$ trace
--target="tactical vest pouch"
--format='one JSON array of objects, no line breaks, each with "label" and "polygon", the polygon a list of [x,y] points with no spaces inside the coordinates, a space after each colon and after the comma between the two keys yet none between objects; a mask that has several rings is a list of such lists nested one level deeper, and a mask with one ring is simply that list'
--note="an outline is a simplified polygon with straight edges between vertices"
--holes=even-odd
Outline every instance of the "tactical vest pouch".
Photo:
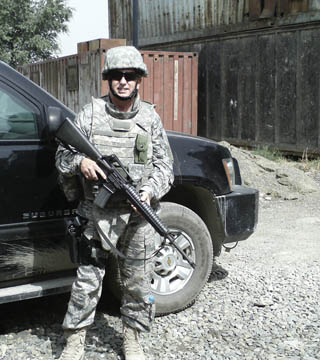
[{"label": "tactical vest pouch", "polygon": [[71,259],[72,263],[76,264],[80,264],[80,245],[82,234],[83,228],[87,221],[87,220],[79,216],[77,216],[73,218],[67,218],[65,219],[67,230],[67,238],[68,242],[70,259]]},{"label": "tactical vest pouch", "polygon": [[107,253],[102,250],[100,242],[89,240],[83,235],[83,231],[86,224],[88,220],[80,216],[76,216],[75,218],[66,220],[67,227],[68,233],[68,239],[69,253],[72,263],[79,265],[92,265],[100,267],[104,267],[106,265],[107,257]]},{"label": "tactical vest pouch", "polygon": [[138,164],[147,164],[147,160],[148,142],[148,136],[146,135],[138,134],[136,139],[135,156],[135,163]]}]

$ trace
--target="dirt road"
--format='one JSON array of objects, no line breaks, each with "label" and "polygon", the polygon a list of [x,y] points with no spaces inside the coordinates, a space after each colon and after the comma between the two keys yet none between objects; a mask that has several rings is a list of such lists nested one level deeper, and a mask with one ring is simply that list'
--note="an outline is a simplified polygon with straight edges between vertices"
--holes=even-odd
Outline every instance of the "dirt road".
[{"label": "dirt road", "polygon": [[253,251],[257,255],[256,251],[257,247],[262,249],[258,253],[259,258],[267,257],[270,261],[279,262],[286,266],[298,262],[312,262],[320,259],[320,193],[315,193],[312,195],[305,196],[297,200],[283,201],[261,201],[260,206],[259,223],[255,234],[248,240],[240,244],[243,250]]},{"label": "dirt road", "polygon": [[[286,201],[282,200],[272,201],[260,200],[260,217],[256,233],[229,253],[223,251],[218,262],[230,272],[225,279],[208,283],[193,306],[181,312],[156,319],[152,333],[143,336],[142,344],[150,360],[188,359],[203,360],[294,360],[298,359],[309,360],[320,359],[320,310],[319,305],[320,287],[320,193],[295,200]],[[61,323],[66,310],[68,297],[60,295],[13,304],[6,304],[1,307],[0,342],[0,359],[7,360],[29,359],[50,360],[58,357],[62,350],[62,334]],[[113,312],[104,308],[98,311],[95,324],[89,331],[86,347],[86,359],[121,359],[121,322],[117,310]]]}]

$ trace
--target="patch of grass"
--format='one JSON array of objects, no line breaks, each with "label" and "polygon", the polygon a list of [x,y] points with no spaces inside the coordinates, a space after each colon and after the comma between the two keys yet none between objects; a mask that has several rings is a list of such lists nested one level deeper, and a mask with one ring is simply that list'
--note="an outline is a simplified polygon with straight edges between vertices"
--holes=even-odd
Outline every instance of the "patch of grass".
[{"label": "patch of grass", "polygon": [[320,172],[320,156],[316,156],[315,154],[309,154],[306,149],[301,156],[295,155],[290,154],[290,155],[284,153],[277,149],[269,147],[268,144],[264,146],[260,146],[253,150],[252,151],[253,154],[261,156],[269,160],[288,165],[294,166],[305,172],[314,172],[312,173]]},{"label": "patch of grass", "polygon": [[277,161],[277,162],[281,161],[285,159],[284,155],[277,149],[270,148],[269,146],[261,146],[252,151],[253,154],[261,156],[269,160],[273,161]]},{"label": "patch of grass", "polygon": [[304,151],[304,152],[299,162],[300,162],[300,166],[303,167],[304,171],[320,171],[320,157],[309,157],[307,151]]}]

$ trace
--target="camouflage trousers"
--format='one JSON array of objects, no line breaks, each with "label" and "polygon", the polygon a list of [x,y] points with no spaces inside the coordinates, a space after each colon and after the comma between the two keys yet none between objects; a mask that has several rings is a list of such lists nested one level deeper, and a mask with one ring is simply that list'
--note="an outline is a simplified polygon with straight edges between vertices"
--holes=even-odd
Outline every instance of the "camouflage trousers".
[{"label": "camouflage trousers", "polygon": [[[122,291],[121,312],[122,320],[130,326],[141,331],[149,331],[155,314],[155,306],[153,297],[151,293],[151,279],[153,268],[153,261],[150,257],[155,248],[155,229],[139,215],[131,211],[128,206],[121,209],[109,209],[98,216],[98,220],[104,218],[100,225],[105,235],[115,245],[119,239],[118,248],[126,255],[127,259],[118,259],[120,271]],[[103,279],[105,275],[105,268],[92,265],[79,265],[77,272],[77,276],[73,284],[67,311],[63,323],[63,329],[80,329],[91,325],[94,321],[96,308],[101,296]],[[93,220],[90,218],[84,233],[88,239],[99,239]]]}]

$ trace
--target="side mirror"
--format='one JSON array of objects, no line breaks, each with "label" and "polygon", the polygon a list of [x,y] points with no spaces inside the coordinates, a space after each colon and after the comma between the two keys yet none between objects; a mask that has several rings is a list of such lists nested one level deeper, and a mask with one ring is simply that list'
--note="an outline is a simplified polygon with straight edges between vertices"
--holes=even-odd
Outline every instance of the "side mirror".
[{"label": "side mirror", "polygon": [[64,120],[61,109],[57,107],[48,107],[48,118],[47,116],[48,132],[50,137],[55,137],[56,134],[58,130],[62,124]]}]

